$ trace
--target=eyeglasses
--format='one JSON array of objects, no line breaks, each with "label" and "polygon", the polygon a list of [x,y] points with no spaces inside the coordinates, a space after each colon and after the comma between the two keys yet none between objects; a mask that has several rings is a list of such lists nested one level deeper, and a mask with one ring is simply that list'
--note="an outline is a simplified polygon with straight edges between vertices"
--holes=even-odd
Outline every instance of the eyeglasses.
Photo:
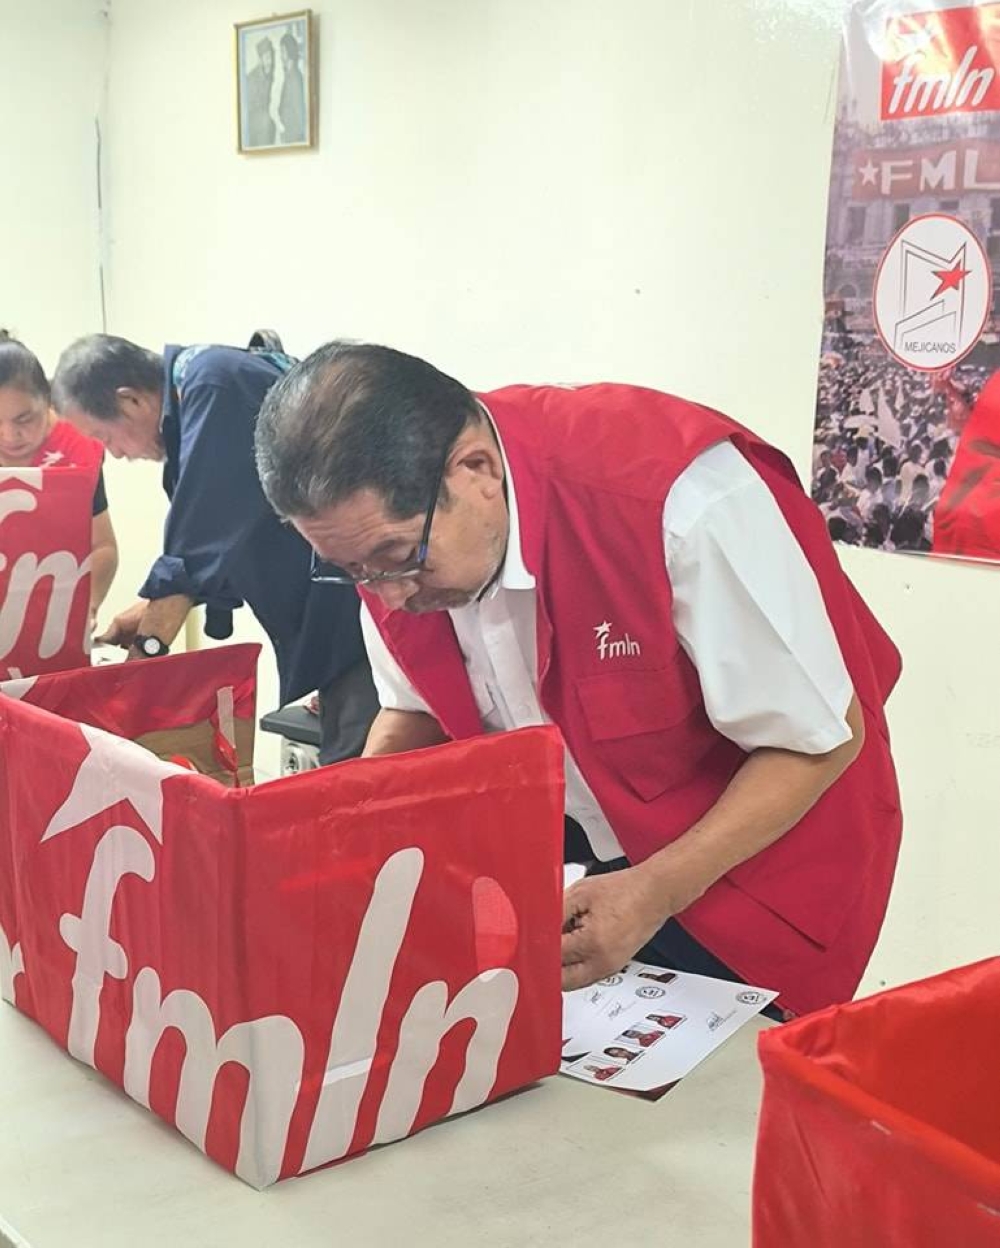
[{"label": "eyeglasses", "polygon": [[350,585],[367,585],[413,578],[422,572],[427,558],[431,528],[438,501],[448,455],[447,451],[435,479],[433,491],[419,541],[412,555],[398,568],[387,571],[371,570],[362,565],[360,574],[353,574],[335,565],[329,564],[319,558],[314,549],[311,560],[310,579],[315,583]]}]

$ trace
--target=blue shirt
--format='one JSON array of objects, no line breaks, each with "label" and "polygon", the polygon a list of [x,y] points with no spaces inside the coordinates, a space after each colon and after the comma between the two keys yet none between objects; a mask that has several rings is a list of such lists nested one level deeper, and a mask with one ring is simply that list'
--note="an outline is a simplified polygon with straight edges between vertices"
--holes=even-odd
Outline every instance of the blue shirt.
[{"label": "blue shirt", "polygon": [[169,347],[164,352],[164,401],[161,428],[166,454],[163,484],[171,503],[166,522],[163,549],[139,594],[148,600],[183,594],[213,612],[230,612],[246,602],[267,633],[275,649],[283,704],[321,687],[361,659],[364,652],[359,623],[359,599],[353,588],[310,581],[310,547],[292,527],[281,522],[266,500],[257,475],[254,456],[254,430],[262,399],[291,363],[286,357],[219,346]]}]

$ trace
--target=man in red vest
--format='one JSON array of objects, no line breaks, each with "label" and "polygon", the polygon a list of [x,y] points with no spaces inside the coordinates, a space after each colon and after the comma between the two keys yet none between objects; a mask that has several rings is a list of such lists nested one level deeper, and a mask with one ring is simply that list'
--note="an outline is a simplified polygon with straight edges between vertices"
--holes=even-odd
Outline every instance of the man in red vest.
[{"label": "man in red vest", "polygon": [[266,494],[318,552],[313,576],[362,586],[364,627],[382,706],[366,750],[379,755],[546,721],[559,725],[566,743],[566,810],[592,868],[565,896],[564,987],[578,988],[618,970],[630,958],[777,988],[784,1008],[798,1014],[853,995],[881,928],[897,855],[901,821],[883,705],[899,674],[899,655],[840,569],[821,517],[782,455],[721,414],[658,392],[629,386],[514,387],[478,396],[421,360],[378,346],[332,343],[296,367],[270,393],[257,425],[258,467]]}]

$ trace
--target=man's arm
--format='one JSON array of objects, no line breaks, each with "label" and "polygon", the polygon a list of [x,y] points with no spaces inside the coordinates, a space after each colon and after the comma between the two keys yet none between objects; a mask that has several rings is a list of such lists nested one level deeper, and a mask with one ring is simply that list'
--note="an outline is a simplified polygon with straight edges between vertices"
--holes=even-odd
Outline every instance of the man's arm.
[{"label": "man's arm", "polygon": [[768,847],[796,824],[856,758],[865,740],[861,708],[854,697],[846,715],[853,736],[847,742],[824,754],[810,755],[770,748],[759,749],[749,756],[713,807],[681,837],[632,869],[583,879],[567,890],[564,901],[563,988],[569,990],[587,985],[616,971],[636,953],[670,917],[681,913],[727,872]]},{"label": "man's arm", "polygon": [[200,602],[231,610],[241,605],[228,582],[233,556],[262,517],[272,515],[257,478],[253,457],[253,403],[237,387],[198,381],[188,377],[180,410],[180,441],[176,478],[165,526],[163,549],[139,593],[159,610],[140,619],[139,632],[155,634],[167,643],[178,633],[191,606]]},{"label": "man's arm", "polygon": [[748,758],[709,811],[694,826],[638,867],[586,880],[567,892],[563,955],[565,985],[577,988],[620,968],[671,916],[681,913],[734,866],[767,849],[801,819],[855,758],[865,739],[861,711],[815,575],[763,480],[729,443],[708,450],[677,480],[664,508],[665,560],[673,594],[673,619],[678,638],[697,670],[707,715],[717,731],[743,749]]},{"label": "man's arm", "polygon": [[400,753],[443,743],[449,739],[430,709],[411,684],[390,652],[374,622],[366,604],[362,603],[360,614],[361,627],[381,708],[372,725],[362,757]]},{"label": "man's arm", "polygon": [[[176,594],[170,596],[150,601],[141,615],[136,633],[143,636],[154,636],[169,646],[181,630],[190,611],[194,605],[194,601],[185,595]],[[130,648],[129,658],[143,657]]]},{"label": "man's arm", "polygon": [[449,739],[436,719],[427,713],[382,708],[372,724],[362,756],[367,757],[399,753],[444,743]]}]

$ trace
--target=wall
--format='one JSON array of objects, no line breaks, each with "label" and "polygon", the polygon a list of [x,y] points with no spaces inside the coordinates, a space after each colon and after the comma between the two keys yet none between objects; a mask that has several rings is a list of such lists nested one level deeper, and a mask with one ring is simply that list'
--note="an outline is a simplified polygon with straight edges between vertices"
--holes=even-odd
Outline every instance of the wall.
[{"label": "wall", "polygon": [[[3,240],[3,262],[0,271],[0,324],[22,338],[38,355],[51,376],[61,350],[79,335],[102,330],[108,289],[106,225],[110,222],[107,90],[110,59],[109,0],[0,0],[0,46],[5,56],[0,82],[0,116],[4,117],[0,146],[8,181],[0,201],[0,236]],[[119,608],[132,600],[154,550],[165,506],[155,465],[124,465],[109,461],[105,472],[108,494],[121,545],[121,568],[101,625]],[[105,176],[99,179],[99,160]]]},{"label": "wall", "polygon": [[[256,324],[276,325],[299,354],[334,334],[368,337],[422,353],[477,388],[517,380],[628,380],[660,386],[726,409],[787,449],[806,468],[821,317],[822,254],[840,4],[832,0],[753,0],[724,4],[653,0],[346,0],[319,3],[321,77],[320,146],[315,153],[244,158],[235,153],[231,23],[257,15],[243,1],[115,0],[111,49],[109,215],[110,316],[113,329],[144,340],[242,340]],[[1000,572],[850,551],[846,565],[902,647],[908,670],[890,708],[909,825],[891,913],[865,985],[867,989],[998,951],[1000,700],[990,695],[999,678]]]},{"label": "wall", "polygon": [[0,197],[0,234],[4,257],[0,273],[0,325],[22,336],[50,369],[65,342],[101,317],[97,236],[97,119],[100,107],[106,52],[106,23],[101,2],[84,0],[0,0],[0,48],[4,53],[0,87],[0,150],[6,172],[4,192]]}]

